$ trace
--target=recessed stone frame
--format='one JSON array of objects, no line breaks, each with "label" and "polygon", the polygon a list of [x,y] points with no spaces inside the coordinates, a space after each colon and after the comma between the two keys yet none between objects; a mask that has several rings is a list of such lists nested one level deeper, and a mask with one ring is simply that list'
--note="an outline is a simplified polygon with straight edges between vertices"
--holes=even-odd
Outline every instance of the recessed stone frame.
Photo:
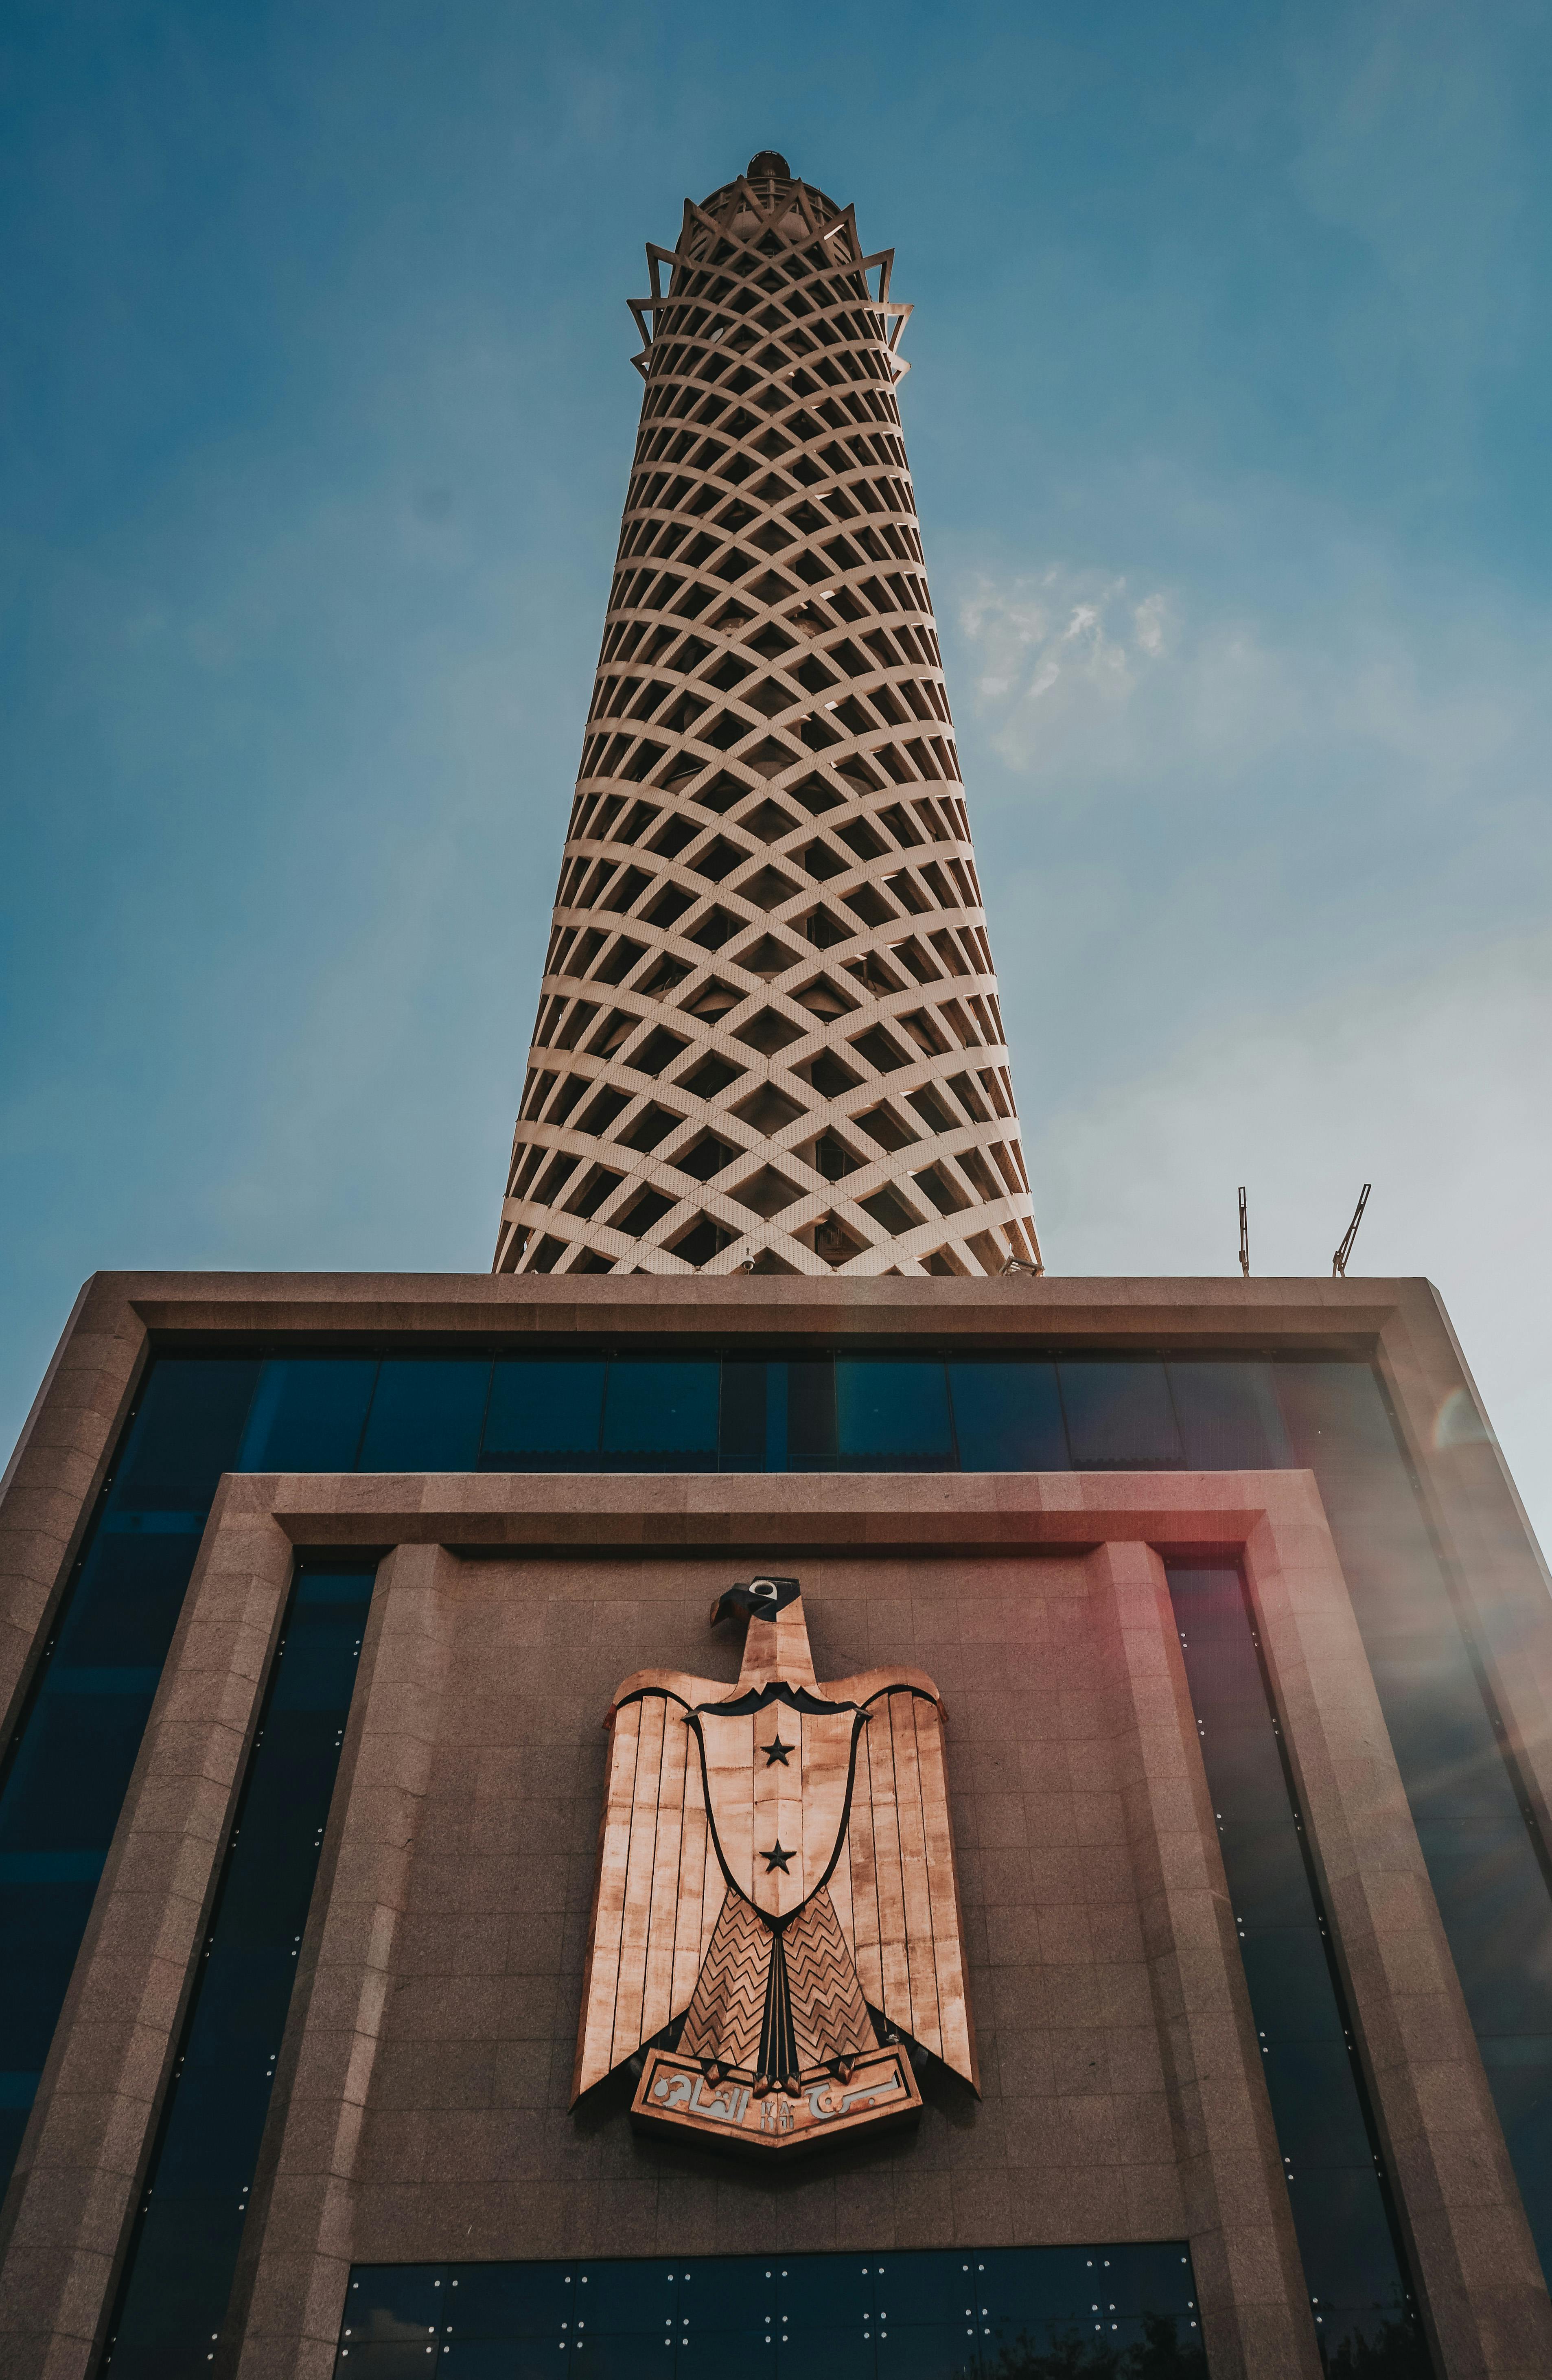
[{"label": "recessed stone frame", "polygon": [[[381,2252],[353,2222],[353,2156],[370,2088],[417,1803],[431,1784],[438,1696],[455,1691],[446,1610],[477,1556],[713,1557],[905,1554],[935,1565],[988,1554],[1081,1558],[1100,1629],[1111,1732],[1123,1745],[1125,1817],[1182,2205],[1215,2380],[1319,2370],[1163,1563],[1169,1553],[1238,1559],[1250,1587],[1388,2159],[1400,2186],[1416,2273],[1445,2374],[1542,2373],[1552,2354],[1552,2325],[1492,2106],[1320,1501],[1308,1473],[1271,1474],[686,1476],[228,1476],[219,1490],[14,2187],[0,2305],[7,2372],[85,2376],[125,2239],[296,1552],[385,1552],[279,2077],[242,2277],[249,2307],[241,2374],[328,2372],[349,2266]],[[458,2243],[436,2238],[420,2252],[442,2258]]]}]

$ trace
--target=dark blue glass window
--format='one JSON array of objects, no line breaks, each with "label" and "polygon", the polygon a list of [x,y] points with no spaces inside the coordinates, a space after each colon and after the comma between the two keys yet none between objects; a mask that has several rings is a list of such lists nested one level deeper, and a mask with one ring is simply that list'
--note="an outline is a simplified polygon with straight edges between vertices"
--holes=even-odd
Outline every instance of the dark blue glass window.
[{"label": "dark blue glass window", "polygon": [[577,2380],[730,2380],[733,2374],[789,2380],[1206,2380],[1191,2263],[1183,2241],[1142,2245],[626,2260],[588,2259],[489,2265],[358,2266],[351,2273],[335,2365],[336,2380],[407,2380],[424,2374],[487,2380],[569,2373]]},{"label": "dark blue glass window", "polygon": [[625,1357],[610,1362],[604,1408],[603,1450],[612,1468],[715,1469],[717,1465],[720,1380],[718,1359]]},{"label": "dark blue glass window", "polygon": [[940,1359],[914,1360],[887,1356],[876,1358],[838,1357],[834,1366],[838,1466],[871,1469],[947,1469],[955,1467],[945,1366]]},{"label": "dark blue glass window", "polygon": [[232,1834],[116,2301],[103,2370],[115,2380],[192,2380],[207,2372],[227,2307],[335,1778],[374,1574],[302,1565],[295,1580],[238,1803]]},{"label": "dark blue glass window", "polygon": [[358,1467],[365,1472],[418,1471],[434,1472],[473,1471],[477,1463],[491,1373],[491,1362],[461,1358],[408,1357],[382,1360],[366,1424]]},{"label": "dark blue glass window", "polygon": [[836,1460],[837,1425],[834,1365],[830,1358],[793,1358],[785,1366],[787,1385],[786,1444],[788,1467],[795,1472],[834,1468]]},{"label": "dark blue glass window", "polygon": [[152,1369],[103,1493],[91,1532],[67,1582],[58,1618],[0,1773],[0,2188],[13,2168],[197,1554],[205,1514],[221,1474],[235,1461],[260,1366],[248,1359],[186,1359]]},{"label": "dark blue glass window", "polygon": [[1073,1467],[1080,1469],[1167,1469],[1182,1467],[1185,1458],[1163,1362],[1121,1357],[1061,1359],[1057,1367]]},{"label": "dark blue glass window", "polygon": [[484,1468],[527,1470],[597,1468],[600,1446],[605,1366],[602,1357],[498,1360],[494,1366],[480,1457]]},{"label": "dark blue glass window", "polygon": [[1188,1468],[1206,1470],[1273,1469],[1291,1466],[1294,1459],[1278,1401],[1269,1363],[1254,1359],[1220,1360],[1174,1358],[1165,1366]]},{"label": "dark blue glass window", "polygon": [[1362,2370],[1364,2357],[1383,2356],[1386,2374],[1425,2380],[1431,2366],[1416,2314],[1348,2011],[1334,1962],[1251,1614],[1238,1571],[1170,1566],[1170,1587],[1191,1694],[1303,2263],[1323,2353],[1328,2362],[1342,2352]]},{"label": "dark blue glass window", "polygon": [[960,1467],[967,1471],[1067,1470],[1071,1463],[1055,1366],[1048,1361],[1013,1358],[948,1361],[947,1369],[952,1393]]},{"label": "dark blue glass window", "polygon": [[727,1356],[721,1359],[719,1430],[719,1467],[727,1472],[757,1472],[786,1469],[786,1366],[779,1362]]},{"label": "dark blue glass window", "polygon": [[[1544,2268],[1552,2272],[1552,1900],[1546,1848],[1505,1750],[1501,1724],[1464,1631],[1375,1376],[1366,1366],[1317,1361],[1273,1366],[1295,1460],[1316,1472],[1431,1881]],[[1499,1658],[1513,1659],[1515,1613],[1488,1615],[1506,1633]]]},{"label": "dark blue glass window", "polygon": [[111,1509],[115,1517],[163,1512],[202,1515],[208,1511],[222,1472],[232,1469],[261,1367],[255,1360],[185,1358],[155,1364],[148,1374],[138,1411],[112,1488]]},{"label": "dark blue glass window", "polygon": [[356,1468],[379,1367],[377,1359],[312,1355],[267,1361],[252,1401],[236,1467],[250,1472],[347,1472]]}]

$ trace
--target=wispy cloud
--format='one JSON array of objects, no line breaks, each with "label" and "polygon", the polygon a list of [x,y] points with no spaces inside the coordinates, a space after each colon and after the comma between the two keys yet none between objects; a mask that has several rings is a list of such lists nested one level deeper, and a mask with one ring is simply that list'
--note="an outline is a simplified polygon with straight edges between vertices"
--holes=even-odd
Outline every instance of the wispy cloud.
[{"label": "wispy cloud", "polygon": [[[1358,583],[1291,620],[1225,609],[1208,592],[1145,585],[1128,574],[1051,564],[1037,574],[975,578],[959,596],[959,623],[976,658],[975,701],[999,756],[1017,773],[1094,784],[1111,773],[1137,771],[1158,784],[1185,765],[1217,782],[1255,762],[1303,762],[1323,751],[1349,776],[1355,763],[1383,762],[1388,774],[1369,781],[1376,795],[1384,793],[1392,763],[1408,767],[1413,798],[1429,786],[1445,793],[1514,791],[1498,771],[1521,751],[1530,760],[1552,717],[1552,622],[1531,614],[1507,622],[1472,612],[1468,598],[1453,616],[1435,617],[1402,609],[1371,557],[1349,572]],[[1324,801],[1319,775],[1306,788],[1313,806]]]},{"label": "wispy cloud", "polygon": [[1015,766],[1034,757],[1040,746],[1040,731],[1059,717],[1128,703],[1146,669],[1165,657],[1170,623],[1168,597],[1161,589],[1137,594],[1124,577],[1109,577],[1052,565],[1037,576],[1001,583],[984,577],[960,601],[961,625],[978,658],[976,698],[1000,713],[996,746]]}]

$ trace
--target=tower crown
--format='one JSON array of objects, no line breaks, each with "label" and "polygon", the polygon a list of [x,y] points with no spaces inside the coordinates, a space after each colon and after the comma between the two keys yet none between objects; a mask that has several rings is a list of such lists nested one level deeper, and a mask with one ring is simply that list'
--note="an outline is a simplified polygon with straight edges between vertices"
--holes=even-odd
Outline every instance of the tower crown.
[{"label": "tower crown", "polygon": [[843,209],[766,150],[740,177],[685,209],[676,248],[647,247],[651,294],[633,302],[646,392],[497,1246],[497,1270],[988,1272],[1037,1257],[1000,1008],[899,415],[900,338],[911,309],[890,298],[893,250],[864,254],[851,207]]}]

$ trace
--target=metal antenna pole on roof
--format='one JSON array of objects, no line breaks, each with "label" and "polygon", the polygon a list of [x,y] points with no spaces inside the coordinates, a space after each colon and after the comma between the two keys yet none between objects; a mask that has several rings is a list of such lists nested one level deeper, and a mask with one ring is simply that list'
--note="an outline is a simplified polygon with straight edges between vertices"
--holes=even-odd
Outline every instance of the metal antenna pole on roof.
[{"label": "metal antenna pole on roof", "polygon": [[1248,1280],[1250,1273],[1246,1187],[1241,1184],[1238,1191],[1240,1237],[1239,1260],[1243,1276]]},{"label": "metal antenna pole on roof", "polygon": [[1347,1265],[1373,1184],[1364,1183],[1352,1218],[1332,1260],[1332,1277],[1345,1279]]}]

